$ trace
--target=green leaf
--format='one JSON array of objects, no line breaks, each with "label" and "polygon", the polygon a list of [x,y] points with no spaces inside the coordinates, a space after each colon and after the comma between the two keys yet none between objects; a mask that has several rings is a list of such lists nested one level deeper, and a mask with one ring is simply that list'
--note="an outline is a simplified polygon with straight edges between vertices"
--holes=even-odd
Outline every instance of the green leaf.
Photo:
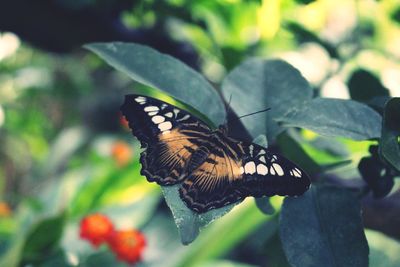
[{"label": "green leaf", "polygon": [[366,230],[366,235],[370,248],[370,254],[369,256],[370,266],[376,266],[395,267],[399,266],[400,260],[400,243],[398,240],[392,239],[388,237],[381,233],[370,230]]},{"label": "green leaf", "polygon": [[285,253],[289,262],[293,266],[309,267],[318,266],[323,266],[327,267],[334,266],[368,266],[368,255],[369,251],[362,224],[360,204],[353,194],[347,190],[328,186],[315,186],[302,196],[297,198],[286,198],[282,207],[280,222],[280,235]]},{"label": "green leaf", "polygon": [[216,219],[220,218],[231,210],[236,204],[232,204],[218,209],[213,209],[207,212],[200,214],[195,212],[188,208],[180,198],[179,193],[179,185],[173,186],[167,186],[161,187],[167,204],[171,210],[176,224],[178,228],[181,239],[182,244],[186,245],[190,243],[195,240],[199,233],[200,229],[204,227]]},{"label": "green leaf", "polygon": [[65,214],[63,213],[59,215],[51,218],[45,219],[36,224],[29,232],[22,250],[21,262],[26,264],[31,263],[40,262],[44,259],[49,255],[55,252],[58,246],[59,241],[62,235],[65,221]]},{"label": "green leaf", "polygon": [[309,129],[319,134],[332,137],[339,136],[349,138],[355,140],[365,140],[380,137],[382,119],[379,114],[369,107],[361,103],[355,101],[329,98],[316,98],[307,102],[300,106],[295,107],[291,109],[284,115],[276,119],[285,126],[290,127],[299,127]]},{"label": "green leaf", "polygon": [[278,60],[268,60],[252,59],[243,63],[227,75],[222,84],[222,93],[225,99],[231,98],[231,106],[236,113],[240,116],[268,108],[272,108],[269,111],[244,118],[241,120],[249,132],[254,138],[262,134],[267,134],[267,138],[269,142],[273,141],[278,134],[284,130],[283,128],[278,125],[275,119],[284,113],[290,108],[312,98],[312,91],[307,82],[301,75],[299,71],[284,61]]},{"label": "green leaf", "polygon": [[385,106],[383,118],[382,134],[379,147],[381,156],[389,163],[400,172],[400,146],[399,142],[400,130],[400,98],[393,98],[387,102]]},{"label": "green leaf", "polygon": [[114,42],[112,43],[95,43],[84,46],[95,53],[116,69],[126,74],[134,80],[145,85],[161,90],[181,101],[193,107],[205,115],[217,125],[223,124],[226,114],[224,105],[216,90],[206,81],[204,77],[180,61],[168,55],[160,53],[149,47],[137,44],[129,43]]}]

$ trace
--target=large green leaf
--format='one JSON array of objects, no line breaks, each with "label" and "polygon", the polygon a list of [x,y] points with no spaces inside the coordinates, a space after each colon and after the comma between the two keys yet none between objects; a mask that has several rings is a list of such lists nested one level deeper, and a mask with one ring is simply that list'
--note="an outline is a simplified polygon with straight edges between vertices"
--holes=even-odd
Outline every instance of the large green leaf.
[{"label": "large green leaf", "polygon": [[230,105],[238,115],[243,115],[258,111],[267,108],[271,108],[271,110],[266,112],[246,117],[241,120],[253,138],[265,133],[269,142],[273,141],[278,134],[284,130],[278,125],[275,119],[285,113],[288,109],[301,104],[312,97],[312,91],[307,82],[301,75],[299,71],[284,61],[278,60],[268,60],[252,59],[243,63],[232,71],[228,75],[224,80],[222,86],[222,92],[225,99],[231,99]]},{"label": "large green leaf", "polygon": [[281,122],[286,126],[306,128],[322,135],[334,137],[339,136],[357,140],[365,140],[380,137],[382,117],[379,114],[369,107],[361,103],[355,101],[329,98],[316,98],[307,102],[300,106],[297,106],[291,109],[285,114],[276,119]]},{"label": "large green leaf", "polygon": [[280,222],[280,235],[285,253],[291,266],[312,267],[323,266],[327,267],[346,266],[363,267],[368,266],[368,255],[369,251],[362,224],[360,204],[353,194],[347,190],[334,187],[324,186],[315,186],[302,196],[297,198],[286,198],[282,207]]},{"label": "large green leaf", "polygon": [[216,219],[221,217],[231,210],[235,204],[232,204],[222,208],[218,209],[214,209],[204,213],[200,214],[194,212],[185,205],[182,201],[179,196],[179,185],[173,186],[167,186],[161,187],[168,206],[171,210],[176,224],[179,230],[180,235],[182,243],[186,245],[192,242],[198,235],[201,228],[204,227]]},{"label": "large green leaf", "polygon": [[400,146],[399,142],[400,132],[400,98],[393,98],[387,102],[385,106],[381,140],[380,143],[380,153],[384,159],[388,161],[393,167],[400,171]]},{"label": "large green leaf", "polygon": [[65,220],[65,214],[63,213],[59,215],[51,218],[45,219],[36,224],[30,231],[27,236],[25,243],[22,250],[21,263],[30,264],[43,261],[47,257],[52,254],[56,252],[60,240],[63,232]]},{"label": "large green leaf", "polygon": [[217,125],[223,124],[226,114],[224,105],[216,90],[198,73],[183,63],[168,55],[162,54],[151,48],[142,45],[130,43],[112,42],[114,43],[95,43],[84,46],[95,53],[116,69],[126,74],[134,80],[145,85],[162,90],[177,99],[193,107],[205,115]]}]

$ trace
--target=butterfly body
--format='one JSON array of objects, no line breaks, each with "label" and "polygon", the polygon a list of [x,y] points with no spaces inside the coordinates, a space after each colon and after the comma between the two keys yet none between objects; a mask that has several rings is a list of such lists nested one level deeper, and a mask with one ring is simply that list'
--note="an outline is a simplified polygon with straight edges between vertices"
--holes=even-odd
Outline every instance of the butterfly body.
[{"label": "butterfly body", "polygon": [[144,149],[141,154],[140,161],[142,165],[141,173],[151,182],[155,182],[163,186],[180,184],[180,196],[189,208],[199,213],[224,206],[244,199],[249,196],[256,197],[278,195],[285,195],[294,196],[303,194],[310,186],[310,181],[307,175],[291,162],[283,157],[270,153],[267,149],[255,144],[237,140],[228,136],[226,126],[221,126],[214,131],[205,123],[188,112],[156,99],[145,96],[133,95],[127,95],[121,110],[134,134],[139,140]]}]

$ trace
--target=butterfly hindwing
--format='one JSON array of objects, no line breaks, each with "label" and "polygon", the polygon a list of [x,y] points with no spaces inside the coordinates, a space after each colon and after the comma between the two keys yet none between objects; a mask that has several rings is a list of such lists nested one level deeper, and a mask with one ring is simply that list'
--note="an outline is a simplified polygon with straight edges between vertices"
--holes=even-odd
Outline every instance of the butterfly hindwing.
[{"label": "butterfly hindwing", "polygon": [[161,185],[170,185],[175,184],[184,178],[185,167],[192,154],[198,146],[191,141],[201,136],[209,136],[210,130],[206,124],[187,112],[176,107],[156,99],[144,96],[134,95],[127,95],[124,103],[121,108],[122,113],[128,121],[133,133],[141,142],[141,146],[146,149],[141,154],[140,161],[142,165],[141,174],[146,176],[150,183],[154,181]]},{"label": "butterfly hindwing", "polygon": [[266,149],[256,144],[246,144],[238,141],[236,144],[225,144],[225,152],[229,148],[237,152],[238,157],[235,159],[223,152],[223,157],[219,157],[214,154],[209,154],[209,160],[205,162],[184,181],[180,190],[181,197],[188,206],[197,212],[202,213],[214,208],[219,208],[232,203],[240,201],[249,196],[257,197],[278,195],[287,196],[297,196],[302,194],[309,188],[310,182],[309,177],[293,163],[281,156],[273,154]]},{"label": "butterfly hindwing", "polygon": [[218,208],[243,200],[243,194],[241,194],[239,185],[242,178],[241,169],[242,163],[240,157],[227,154],[224,148],[220,148],[214,147],[218,152],[212,150],[212,146],[206,160],[184,180],[180,189],[180,195],[182,200],[192,209],[199,213],[207,211],[214,208]]},{"label": "butterfly hindwing", "polygon": [[310,186],[310,179],[302,170],[289,160],[277,154],[272,153],[263,147],[256,144],[243,144],[243,148],[245,152],[242,169],[243,177],[240,187],[243,195],[257,197],[278,195],[285,196],[298,196],[304,193]]}]

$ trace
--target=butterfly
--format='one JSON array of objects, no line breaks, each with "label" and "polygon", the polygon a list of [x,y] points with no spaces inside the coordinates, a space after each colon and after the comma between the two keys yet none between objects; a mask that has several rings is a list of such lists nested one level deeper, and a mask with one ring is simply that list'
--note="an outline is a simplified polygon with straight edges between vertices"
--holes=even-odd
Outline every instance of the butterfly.
[{"label": "butterfly", "polygon": [[154,98],[134,94],[125,96],[125,101],[121,107],[122,114],[128,122],[133,134],[140,142],[143,149],[140,155],[141,174],[145,176],[149,182],[155,182],[161,186],[180,185],[179,192],[180,197],[187,206],[195,212],[200,213],[241,201],[249,196],[257,197],[278,195],[287,196],[297,196],[303,194],[310,186],[310,180],[306,173],[289,160],[279,155],[272,153],[265,148],[254,143],[237,140],[228,136],[226,127],[222,125],[217,129],[212,129],[204,122],[189,112]]}]

